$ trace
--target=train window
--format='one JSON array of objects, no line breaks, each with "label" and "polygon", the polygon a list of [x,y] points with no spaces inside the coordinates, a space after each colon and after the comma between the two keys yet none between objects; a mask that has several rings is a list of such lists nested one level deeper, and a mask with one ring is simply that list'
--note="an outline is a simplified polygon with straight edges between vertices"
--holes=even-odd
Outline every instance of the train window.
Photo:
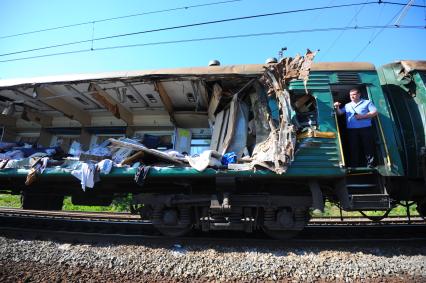
[{"label": "train window", "polygon": [[305,94],[301,95],[293,95],[291,100],[292,106],[295,111],[295,115],[293,117],[293,121],[298,128],[302,128],[306,127],[315,126],[317,125],[317,103],[315,97],[310,94]]},{"label": "train window", "polygon": [[141,132],[143,131],[137,131],[134,135],[140,139],[142,144],[143,144],[147,147],[153,149],[161,150],[165,150],[173,148],[173,133],[168,132],[170,131],[164,132],[160,131],[156,132],[151,132],[147,131]]},{"label": "train window", "polygon": [[192,137],[191,142],[190,155],[199,154],[206,150],[209,150],[210,148],[211,139],[197,138]]},{"label": "train window", "polygon": [[17,136],[17,137],[16,141],[18,142],[32,144],[36,144],[38,140],[39,136],[39,135],[35,136]]},{"label": "train window", "polygon": [[52,137],[51,146],[59,146],[66,152],[68,152],[69,151],[71,146],[74,141],[79,142],[80,140],[80,136],[78,135],[56,135]]}]

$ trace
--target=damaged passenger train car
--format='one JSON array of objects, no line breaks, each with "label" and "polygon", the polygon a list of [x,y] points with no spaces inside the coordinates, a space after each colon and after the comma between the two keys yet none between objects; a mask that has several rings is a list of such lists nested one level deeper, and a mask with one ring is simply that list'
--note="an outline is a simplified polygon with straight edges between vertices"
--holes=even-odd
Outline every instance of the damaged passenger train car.
[{"label": "damaged passenger train car", "polygon": [[[193,68],[66,76],[0,81],[0,94],[2,135],[0,159],[0,193],[22,194],[23,209],[61,210],[64,196],[71,196],[73,204],[90,205],[109,205],[115,197],[131,194],[133,198],[133,209],[165,235],[180,236],[193,229],[208,230],[241,230],[249,232],[260,228],[273,237],[288,237],[303,229],[309,219],[311,209],[323,210],[326,198],[348,211],[389,210],[402,200],[415,201],[421,214],[425,214],[426,191],[425,182],[425,62],[412,63],[413,69],[385,67],[379,76],[374,66],[368,63],[312,63],[314,54],[309,52],[304,56],[288,57],[276,62],[260,65],[214,66]],[[333,102],[349,102],[348,91],[356,86],[364,98],[372,100],[378,109],[378,117],[374,119],[377,167],[348,168],[346,161],[350,156],[345,129],[345,121],[334,113]],[[404,81],[398,80],[401,71],[417,79],[409,81],[414,92],[409,92]],[[408,108],[404,111],[397,105],[404,100]],[[412,127],[408,134],[401,128]]]}]

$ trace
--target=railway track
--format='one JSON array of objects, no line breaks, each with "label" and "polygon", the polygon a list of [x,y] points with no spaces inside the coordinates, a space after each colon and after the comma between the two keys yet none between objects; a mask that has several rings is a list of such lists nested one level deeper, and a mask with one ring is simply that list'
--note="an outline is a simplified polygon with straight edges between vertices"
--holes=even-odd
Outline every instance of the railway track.
[{"label": "railway track", "polygon": [[[165,237],[160,235],[148,221],[141,220],[139,216],[126,213],[110,213],[26,210],[5,208],[0,208],[0,235],[29,238],[51,238],[68,240],[80,242],[106,242],[110,241],[139,243],[148,240],[157,240],[164,241]],[[301,233],[289,242],[295,243],[299,241],[303,242],[328,241],[353,243],[355,241],[411,241],[415,240],[426,241],[426,221],[418,216],[410,219],[398,217],[389,217],[379,222],[357,217],[347,217],[343,219],[332,217],[318,217],[312,219]],[[267,238],[263,233],[259,232],[251,234],[240,232],[215,232],[205,233],[198,231],[194,231],[186,237],[178,239],[181,241],[192,241],[196,239],[201,241],[218,240],[234,242],[236,238],[246,241],[265,241],[270,244],[276,241]]]}]

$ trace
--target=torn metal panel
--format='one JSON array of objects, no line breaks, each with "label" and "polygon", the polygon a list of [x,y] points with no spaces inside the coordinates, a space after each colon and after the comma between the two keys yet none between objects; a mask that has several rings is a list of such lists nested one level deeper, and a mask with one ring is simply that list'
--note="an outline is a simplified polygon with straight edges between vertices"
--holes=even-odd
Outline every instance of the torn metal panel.
[{"label": "torn metal panel", "polygon": [[426,61],[416,61],[408,60],[404,60],[400,62],[403,67],[406,71],[407,72],[411,72],[415,70],[421,70],[425,71],[426,69]]},{"label": "torn metal panel", "polygon": [[266,94],[264,90],[257,81],[254,85],[256,92],[250,94],[250,97],[254,119],[255,127],[256,143],[261,143],[259,142],[265,141],[269,134],[270,129],[268,119],[268,113],[270,116],[270,112],[267,103],[267,98]]},{"label": "torn metal panel", "polygon": [[227,152],[234,152],[238,158],[241,158],[245,149],[247,144],[248,124],[249,109],[245,102],[239,101],[236,106],[236,110],[235,119],[232,124],[232,136],[227,146],[223,151],[222,154],[224,154]]},{"label": "torn metal panel", "polygon": [[288,57],[284,58],[277,64],[272,64],[265,68],[265,71],[260,81],[267,90],[268,96],[273,97],[277,102],[280,114],[278,123],[272,119],[270,113],[267,114],[270,130],[268,138],[264,141],[256,144],[252,156],[252,166],[258,165],[269,169],[279,174],[285,173],[288,167],[294,158],[296,139],[296,129],[291,120],[291,114],[292,110],[291,106],[290,95],[288,91],[288,83],[294,79],[301,79],[307,81],[311,64],[316,53],[308,50],[305,56],[298,55],[294,58]]},{"label": "torn metal panel", "polygon": [[226,153],[231,142],[234,136],[236,120],[237,120],[238,107],[238,97],[239,96],[235,95],[232,100],[230,104],[229,113],[229,117],[227,123],[227,127],[226,134],[222,143],[222,147],[220,151],[218,151],[222,154]]}]

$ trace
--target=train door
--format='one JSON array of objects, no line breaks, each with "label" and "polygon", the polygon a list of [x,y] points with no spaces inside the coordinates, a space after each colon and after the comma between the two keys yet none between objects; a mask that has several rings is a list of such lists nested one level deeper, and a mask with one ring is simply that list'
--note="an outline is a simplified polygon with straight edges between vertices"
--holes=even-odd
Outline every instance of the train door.
[{"label": "train door", "polygon": [[[343,152],[346,167],[367,167],[367,160],[365,156],[365,148],[363,148],[362,141],[357,142],[361,148],[358,150],[358,156],[354,156],[355,152],[350,148],[351,139],[348,129],[346,115],[337,115],[337,112],[336,115]],[[341,103],[341,109],[347,103],[351,102],[349,94],[351,89],[358,89],[361,94],[361,99],[370,100],[367,88],[365,85],[332,85],[331,89],[333,96],[333,100]],[[374,148],[373,152],[374,158],[373,166],[382,165],[383,161],[380,145],[381,144],[378,126],[375,117],[372,120],[372,129],[373,129],[369,135],[373,135],[372,139]],[[351,161],[353,161],[358,159],[357,166],[351,166]]]}]

